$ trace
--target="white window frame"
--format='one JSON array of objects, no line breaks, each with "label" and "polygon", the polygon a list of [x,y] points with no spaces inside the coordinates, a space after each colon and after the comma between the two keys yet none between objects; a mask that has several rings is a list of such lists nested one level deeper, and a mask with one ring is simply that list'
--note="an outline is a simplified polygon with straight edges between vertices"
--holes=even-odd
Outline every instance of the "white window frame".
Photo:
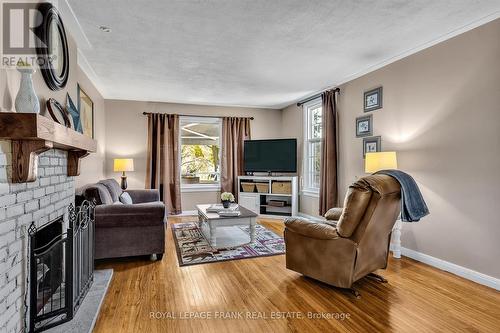
[{"label": "white window frame", "polygon": [[[222,119],[217,117],[207,117],[185,116],[180,116],[179,123],[180,127],[179,132],[179,146],[178,148],[180,153],[182,149],[182,123],[187,122],[206,123],[219,125],[219,143],[220,147],[219,152],[219,172],[221,175],[221,164],[222,142]],[[181,186],[181,192],[217,192],[221,190],[220,177],[218,184],[182,184],[182,180],[180,178]],[[179,158],[179,170],[181,170],[182,158]],[[182,172],[181,175],[182,178]]]},{"label": "white window frame", "polygon": [[[318,142],[322,145],[323,138],[314,139],[310,138],[311,134],[312,127],[310,111],[311,110],[322,104],[321,98],[318,98],[303,104],[304,126],[304,143],[303,174],[303,183],[302,194],[309,196],[315,197],[319,197],[319,187],[312,186],[313,175],[311,174],[312,162],[309,158],[309,151],[311,142]],[[322,131],[323,134],[323,128]]]}]

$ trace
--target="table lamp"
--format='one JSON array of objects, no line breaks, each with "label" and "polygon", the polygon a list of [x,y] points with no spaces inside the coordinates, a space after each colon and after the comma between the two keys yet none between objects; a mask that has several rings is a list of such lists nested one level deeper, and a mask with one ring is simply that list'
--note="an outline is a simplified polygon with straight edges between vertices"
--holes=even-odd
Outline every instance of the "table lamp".
[{"label": "table lamp", "polygon": [[126,191],[127,185],[127,178],[125,172],[132,171],[134,171],[134,166],[133,159],[114,159],[114,171],[117,172],[122,172],[121,181],[121,188]]},{"label": "table lamp", "polygon": [[372,153],[366,153],[365,160],[365,173],[374,173],[381,170],[390,169],[398,169],[397,163],[397,159],[396,152],[374,152]]}]

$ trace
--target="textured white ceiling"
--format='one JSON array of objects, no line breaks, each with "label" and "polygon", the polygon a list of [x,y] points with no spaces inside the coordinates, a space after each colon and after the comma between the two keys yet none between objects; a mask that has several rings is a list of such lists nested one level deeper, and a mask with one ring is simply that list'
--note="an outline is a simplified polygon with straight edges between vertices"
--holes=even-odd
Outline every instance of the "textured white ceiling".
[{"label": "textured white ceiling", "polygon": [[[383,1],[353,0],[308,1],[302,0],[153,0],[149,1],[129,0],[70,0],[69,2],[92,45],[91,49],[80,50],[99,78],[99,85],[105,98],[221,105],[233,105],[280,108],[320,90],[342,82],[385,62],[440,39],[477,22],[485,22],[499,16],[500,0],[387,0]],[[98,30],[101,25],[111,27],[111,34]]]}]

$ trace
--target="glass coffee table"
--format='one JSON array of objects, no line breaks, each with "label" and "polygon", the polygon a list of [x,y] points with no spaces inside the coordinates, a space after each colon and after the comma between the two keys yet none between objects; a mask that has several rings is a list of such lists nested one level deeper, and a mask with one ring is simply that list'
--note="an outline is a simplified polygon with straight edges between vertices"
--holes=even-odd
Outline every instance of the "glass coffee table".
[{"label": "glass coffee table", "polygon": [[[217,213],[207,212],[207,209],[212,205],[208,204],[204,204],[200,205],[196,205],[199,219],[199,227],[211,246],[215,248],[226,248],[235,247],[254,242],[255,240],[255,227],[257,214],[241,206],[239,206],[240,215],[232,217],[222,217]],[[249,226],[249,235],[242,231],[238,226]]]}]

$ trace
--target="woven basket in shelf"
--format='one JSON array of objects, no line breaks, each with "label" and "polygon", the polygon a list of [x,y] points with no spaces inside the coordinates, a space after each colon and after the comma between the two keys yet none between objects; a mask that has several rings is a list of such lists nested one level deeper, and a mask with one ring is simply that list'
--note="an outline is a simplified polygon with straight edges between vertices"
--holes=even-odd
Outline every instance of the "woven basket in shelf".
[{"label": "woven basket in shelf", "polygon": [[242,182],[241,185],[243,192],[254,192],[255,188],[255,184],[253,183],[246,183]]},{"label": "woven basket in shelf", "polygon": [[262,193],[268,193],[269,191],[269,187],[268,183],[257,183],[256,182],[257,192]]},{"label": "woven basket in shelf", "polygon": [[278,181],[274,181],[272,184],[272,193],[277,194],[292,194],[291,182],[283,181],[282,182]]}]

